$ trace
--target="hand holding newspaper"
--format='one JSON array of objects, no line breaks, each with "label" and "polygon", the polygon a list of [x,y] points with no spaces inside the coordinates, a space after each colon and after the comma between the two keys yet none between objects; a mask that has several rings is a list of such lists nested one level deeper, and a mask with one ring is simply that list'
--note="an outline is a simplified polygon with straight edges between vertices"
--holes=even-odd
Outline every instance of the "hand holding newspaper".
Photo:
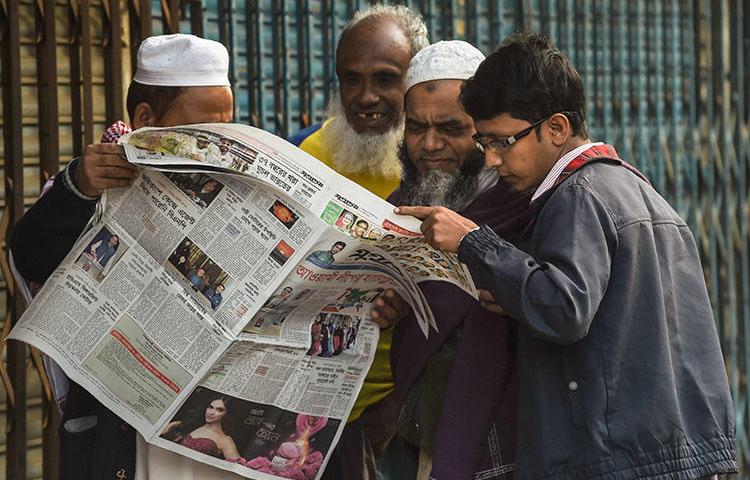
[{"label": "hand holding newspaper", "polygon": [[318,479],[344,426],[373,358],[380,330],[367,317],[375,299],[387,289],[394,289],[409,303],[426,338],[436,324],[417,283],[426,280],[448,281],[476,298],[476,291],[467,270],[454,255],[432,249],[421,237],[417,219],[393,214],[392,206],[281,139],[254,127],[226,124],[206,124],[162,129],[141,129],[120,139],[130,162],[147,167],[131,188],[107,191],[92,225],[49,279],[11,334],[11,338],[33,344],[55,360],[72,380],[80,384],[153,443],[203,462],[256,479],[289,478]]}]

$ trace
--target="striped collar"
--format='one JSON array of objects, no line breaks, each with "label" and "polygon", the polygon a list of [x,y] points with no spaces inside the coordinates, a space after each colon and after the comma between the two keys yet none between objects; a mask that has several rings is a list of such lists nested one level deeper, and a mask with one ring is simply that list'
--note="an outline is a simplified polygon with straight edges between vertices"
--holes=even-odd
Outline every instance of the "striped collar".
[{"label": "striped collar", "polygon": [[587,150],[593,147],[604,145],[602,142],[595,142],[582,145],[572,150],[564,155],[556,162],[543,181],[536,190],[531,198],[531,202],[533,202],[551,188],[552,188],[560,175],[570,162]]}]

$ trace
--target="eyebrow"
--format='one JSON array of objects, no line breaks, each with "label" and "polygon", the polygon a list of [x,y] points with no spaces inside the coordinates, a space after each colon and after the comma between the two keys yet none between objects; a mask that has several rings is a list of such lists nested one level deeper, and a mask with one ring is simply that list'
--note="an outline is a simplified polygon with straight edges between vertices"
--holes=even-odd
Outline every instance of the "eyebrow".
[{"label": "eyebrow", "polygon": [[469,126],[465,123],[457,119],[452,119],[448,120],[439,122],[436,122],[436,125],[442,127],[467,127]]},{"label": "eyebrow", "polygon": [[[398,65],[384,64],[376,67],[375,71],[370,74],[375,75],[388,75],[399,76],[399,77],[403,74],[400,69]],[[344,68],[340,71],[342,75],[361,75],[360,71],[355,69],[348,68]]]},{"label": "eyebrow", "polygon": [[433,122],[424,122],[411,118],[406,118],[405,122],[409,124],[420,126],[424,126],[433,125],[439,128],[454,127],[459,127],[468,128],[469,125],[457,119],[452,119],[431,123]]}]

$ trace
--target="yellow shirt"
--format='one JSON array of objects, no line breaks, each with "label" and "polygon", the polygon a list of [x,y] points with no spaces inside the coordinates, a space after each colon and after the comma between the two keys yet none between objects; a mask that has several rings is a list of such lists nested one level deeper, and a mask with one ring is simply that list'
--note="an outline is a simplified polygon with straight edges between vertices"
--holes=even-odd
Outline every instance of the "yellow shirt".
[{"label": "yellow shirt", "polygon": [[[356,420],[366,408],[380,401],[393,391],[395,387],[390,367],[390,352],[392,333],[392,329],[380,331],[380,337],[373,362],[364,382],[348,420],[350,422]],[[341,174],[384,199],[399,186],[400,179],[386,178],[368,173],[348,174]],[[335,170],[332,158],[332,152],[324,140],[326,122],[321,128],[310,135],[300,144],[300,148]]]}]

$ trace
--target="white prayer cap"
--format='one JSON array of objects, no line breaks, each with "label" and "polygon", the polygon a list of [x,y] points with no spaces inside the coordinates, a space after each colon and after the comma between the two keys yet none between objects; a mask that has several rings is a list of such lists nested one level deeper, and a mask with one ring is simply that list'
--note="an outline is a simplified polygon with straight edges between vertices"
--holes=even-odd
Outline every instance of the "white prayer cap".
[{"label": "white prayer cap", "polygon": [[133,78],[136,82],[147,85],[189,87],[196,86],[229,86],[228,73],[229,59],[227,50],[221,43],[187,34],[173,34],[148,37],[142,42],[138,51],[136,72]]},{"label": "white prayer cap", "polygon": [[411,59],[406,77],[406,91],[417,84],[434,80],[452,79],[465,80],[473,76],[476,70],[485,57],[479,49],[464,41],[456,40],[440,41],[430,45],[420,51]]}]

